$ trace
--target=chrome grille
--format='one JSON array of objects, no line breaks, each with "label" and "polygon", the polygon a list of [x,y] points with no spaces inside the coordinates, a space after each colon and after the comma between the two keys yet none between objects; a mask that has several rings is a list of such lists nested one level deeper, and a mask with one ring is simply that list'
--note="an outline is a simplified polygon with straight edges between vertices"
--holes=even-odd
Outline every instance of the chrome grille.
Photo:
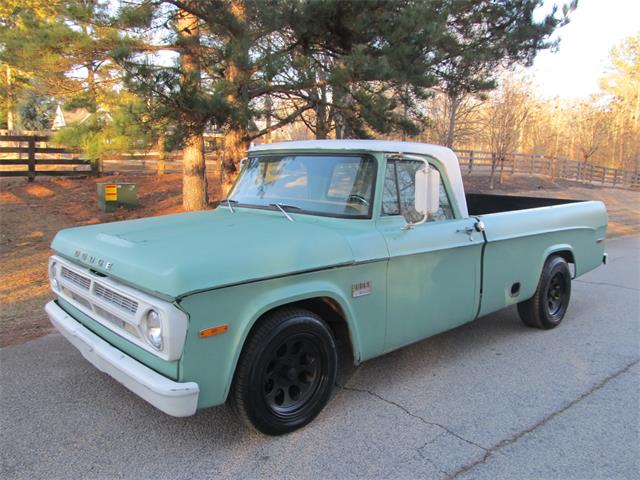
[{"label": "chrome grille", "polygon": [[94,311],[103,318],[109,321],[113,324],[121,328],[125,328],[125,321],[121,319],[109,312],[94,304]]},{"label": "chrome grille", "polygon": [[68,296],[86,308],[90,310],[91,310],[91,304],[88,299],[76,293],[65,287],[62,287],[62,291]]},{"label": "chrome grille", "polygon": [[102,298],[107,301],[133,314],[137,311],[138,306],[137,302],[118,293],[98,283],[95,283],[94,290],[95,296]]},{"label": "chrome grille", "polygon": [[85,289],[85,290],[89,290],[91,282],[90,278],[81,275],[63,266],[61,270],[61,276],[69,280],[75,284]]}]

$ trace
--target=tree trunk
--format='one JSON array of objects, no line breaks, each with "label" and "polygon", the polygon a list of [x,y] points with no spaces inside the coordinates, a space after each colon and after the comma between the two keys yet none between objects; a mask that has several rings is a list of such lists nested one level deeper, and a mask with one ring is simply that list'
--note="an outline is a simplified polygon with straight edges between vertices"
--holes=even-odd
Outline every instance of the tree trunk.
[{"label": "tree trunk", "polygon": [[161,133],[158,138],[157,145],[158,156],[157,167],[157,175],[163,176],[165,172],[165,134]]},{"label": "tree trunk", "polygon": [[13,96],[13,77],[11,68],[7,63],[6,67],[6,71],[7,93],[6,97],[7,119],[7,129],[11,132],[15,130],[15,113],[14,108],[15,108]]},{"label": "tree trunk", "polygon": [[315,108],[316,118],[316,124],[315,139],[326,139],[329,131],[328,124],[326,116],[326,104],[319,103]]},{"label": "tree trunk", "polygon": [[354,102],[351,93],[347,87],[345,88],[334,88],[333,93],[333,100],[336,106],[334,113],[335,133],[336,139],[347,139],[356,138],[356,134],[354,124],[354,117],[353,112]]},{"label": "tree trunk", "polygon": [[315,107],[316,123],[316,129],[315,133],[316,139],[326,139],[328,135],[330,127],[330,120],[328,117],[328,109],[326,93],[326,86],[319,87],[320,94]]},{"label": "tree trunk", "polygon": [[266,143],[271,143],[272,139],[272,134],[271,129],[272,123],[273,103],[271,97],[271,95],[267,95],[265,99],[265,118],[266,128],[268,132],[265,136]]},{"label": "tree trunk", "polygon": [[345,138],[346,122],[343,111],[344,93],[339,87],[337,88],[333,88],[333,102],[335,106],[334,116],[335,132],[335,139],[341,139]]},{"label": "tree trunk", "polygon": [[[183,209],[187,211],[206,209],[208,205],[207,198],[206,178],[204,148],[204,142],[202,134],[197,132],[189,132],[184,140],[183,161]],[[195,16],[182,10],[178,14],[178,31],[181,41],[180,59],[182,70],[182,81],[184,87],[200,87],[200,44],[198,20]]]},{"label": "tree trunk", "polygon": [[238,166],[241,159],[246,156],[246,153],[249,147],[248,134],[247,129],[231,129],[225,135],[223,145],[222,171],[223,175],[222,182],[222,188],[223,198],[225,198],[234,182],[239,170]]},{"label": "tree trunk", "polygon": [[445,146],[453,148],[455,132],[456,124],[456,119],[457,111],[459,107],[460,103],[458,97],[452,96],[454,97],[448,97],[449,105],[447,132]]},{"label": "tree trunk", "polygon": [[491,167],[490,182],[489,189],[492,190],[495,188],[495,173],[497,166],[498,158],[497,160],[497,155],[494,153],[492,153],[492,160]]},{"label": "tree trunk", "polygon": [[239,168],[239,161],[245,156],[250,143],[248,129],[250,117],[249,108],[249,99],[246,94],[252,73],[248,70],[250,39],[247,34],[245,5],[243,0],[231,0],[230,10],[238,25],[235,35],[230,38],[227,46],[230,52],[225,73],[226,80],[232,85],[231,92],[227,97],[227,101],[239,112],[237,123],[226,132],[223,144],[221,185],[224,199],[235,179]]},{"label": "tree trunk", "polygon": [[188,211],[207,209],[207,189],[205,172],[204,153],[204,142],[201,135],[193,135],[186,140],[183,151],[183,210]]}]

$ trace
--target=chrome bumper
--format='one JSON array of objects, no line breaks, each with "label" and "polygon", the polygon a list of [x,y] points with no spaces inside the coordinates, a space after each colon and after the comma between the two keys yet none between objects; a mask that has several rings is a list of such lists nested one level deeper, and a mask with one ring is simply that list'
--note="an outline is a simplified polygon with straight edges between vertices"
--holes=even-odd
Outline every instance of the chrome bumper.
[{"label": "chrome bumper", "polygon": [[131,391],[157,408],[171,416],[180,417],[193,415],[196,411],[199,392],[199,384],[192,382],[180,383],[172,381],[149,368],[115,348],[79,323],[53,301],[46,304],[45,309],[52,323],[63,336],[79,350],[83,357],[100,370],[112,377]]}]

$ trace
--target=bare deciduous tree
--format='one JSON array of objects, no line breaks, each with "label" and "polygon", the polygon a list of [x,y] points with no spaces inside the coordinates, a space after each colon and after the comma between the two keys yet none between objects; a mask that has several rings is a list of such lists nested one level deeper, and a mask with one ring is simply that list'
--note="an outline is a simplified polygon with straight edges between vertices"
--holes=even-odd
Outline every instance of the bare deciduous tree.
[{"label": "bare deciduous tree", "polygon": [[495,175],[499,166],[500,169],[499,182],[502,183],[504,166],[507,155],[517,150],[522,128],[529,112],[529,105],[527,101],[529,94],[522,84],[511,79],[504,81],[500,89],[490,98],[484,111],[485,134],[493,154],[490,181],[490,189],[495,188]]}]

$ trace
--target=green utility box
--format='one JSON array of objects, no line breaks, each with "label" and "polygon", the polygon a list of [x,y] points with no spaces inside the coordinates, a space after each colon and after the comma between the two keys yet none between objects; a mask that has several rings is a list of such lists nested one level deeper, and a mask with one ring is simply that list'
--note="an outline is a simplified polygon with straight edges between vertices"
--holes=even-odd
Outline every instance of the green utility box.
[{"label": "green utility box", "polygon": [[138,205],[137,193],[138,189],[137,184],[133,183],[97,183],[98,204],[100,209],[106,212],[112,212],[121,207],[132,209]]}]

